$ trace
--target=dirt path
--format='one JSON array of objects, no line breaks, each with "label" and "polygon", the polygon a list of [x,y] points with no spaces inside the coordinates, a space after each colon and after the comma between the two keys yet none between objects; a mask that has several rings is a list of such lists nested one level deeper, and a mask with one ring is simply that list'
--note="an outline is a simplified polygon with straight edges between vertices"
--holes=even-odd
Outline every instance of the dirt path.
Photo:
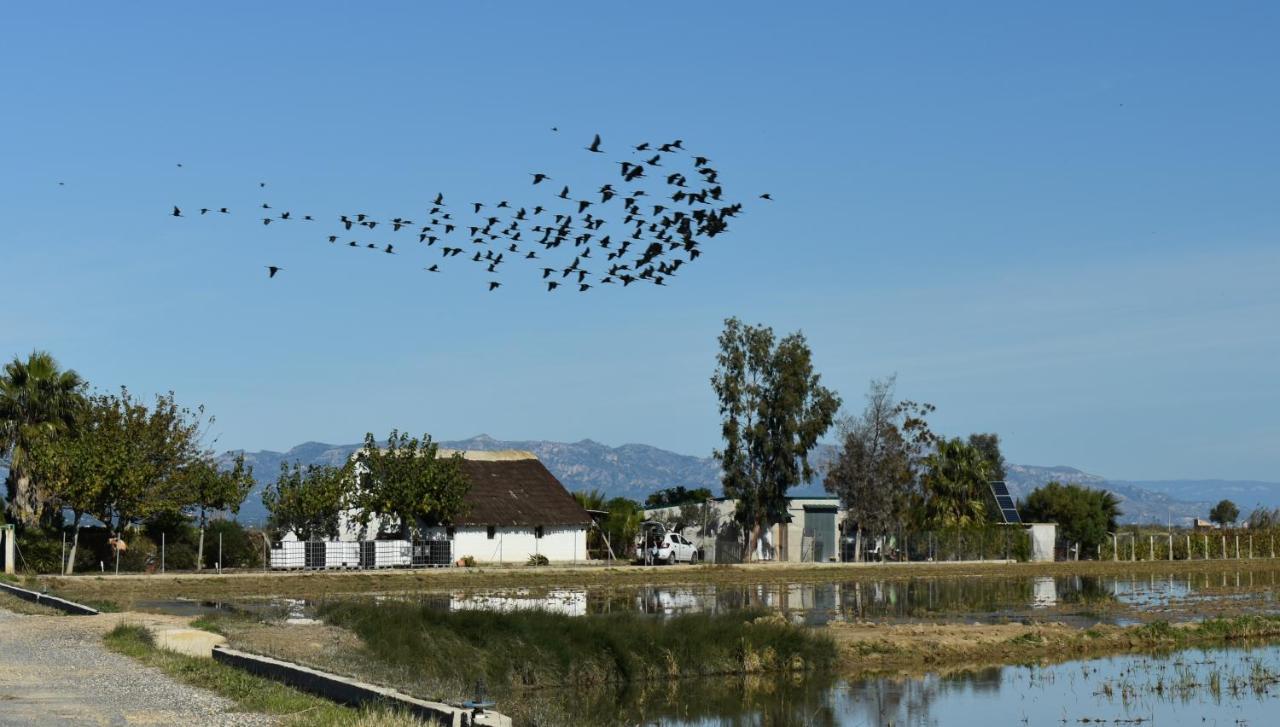
[{"label": "dirt path", "polygon": [[0,608],[0,725],[270,725],[273,721],[261,715],[229,712],[233,705],[225,699],[199,689],[179,684],[157,671],[106,649],[101,637],[119,622],[165,625],[185,625],[184,619],[136,614],[105,614],[93,617],[20,615]]}]

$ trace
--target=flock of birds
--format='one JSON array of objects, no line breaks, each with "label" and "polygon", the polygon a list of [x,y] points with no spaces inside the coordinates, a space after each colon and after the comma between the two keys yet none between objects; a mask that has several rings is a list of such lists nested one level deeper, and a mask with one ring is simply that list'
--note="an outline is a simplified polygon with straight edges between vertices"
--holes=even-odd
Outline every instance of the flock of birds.
[{"label": "flock of birds", "polygon": [[[317,235],[331,245],[397,255],[417,245],[438,251],[441,258],[423,269],[429,273],[442,273],[454,258],[485,268],[489,292],[503,287],[500,277],[512,260],[533,261],[548,292],[570,287],[584,293],[598,286],[644,284],[664,286],[686,266],[699,258],[707,241],[727,231],[731,220],[743,212],[743,204],[727,199],[716,169],[707,157],[686,151],[682,139],[663,143],[643,143],[630,147],[631,159],[618,162],[616,181],[584,191],[546,172],[531,172],[531,185],[540,196],[533,204],[505,200],[460,203],[439,192],[416,221],[405,216],[379,219],[361,211],[336,215],[335,228]],[[262,201],[259,220],[264,227],[317,222],[318,216],[277,209]],[[181,208],[175,204],[170,215],[177,218],[232,214],[228,207]],[[598,133],[584,150],[595,155],[607,153]],[[265,265],[270,279],[286,268],[278,265]],[[376,242],[369,239],[377,233],[384,236]],[[770,193],[757,198],[770,202]]]}]

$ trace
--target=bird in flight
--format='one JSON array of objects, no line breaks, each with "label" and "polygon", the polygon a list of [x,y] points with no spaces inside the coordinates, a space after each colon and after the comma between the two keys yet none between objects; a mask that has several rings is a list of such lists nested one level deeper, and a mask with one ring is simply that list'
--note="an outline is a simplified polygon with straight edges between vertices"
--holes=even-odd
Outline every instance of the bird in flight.
[{"label": "bird in flight", "polygon": [[[686,151],[682,140],[627,144],[633,151],[618,167],[596,158],[602,168],[615,170],[614,183],[600,186],[596,194],[570,196],[570,187],[581,187],[582,180],[569,180],[562,169],[529,173],[534,188],[549,180],[561,181],[562,189],[538,187],[530,199],[487,197],[491,202],[459,203],[472,206],[476,219],[464,221],[444,212],[444,192],[438,192],[427,206],[427,225],[410,222],[420,215],[344,214],[297,214],[260,203],[266,217],[257,218],[275,234],[290,229],[281,222],[308,221],[333,226],[324,235],[332,245],[357,225],[372,231],[377,227],[391,234],[407,229],[428,247],[438,242],[443,258],[458,257],[484,267],[492,276],[485,282],[490,292],[508,284],[504,273],[528,260],[537,261],[525,269],[534,274],[540,269],[548,291],[576,286],[581,293],[610,285],[621,289],[636,281],[664,287],[677,279],[676,270],[706,254],[709,239],[727,231],[733,219],[744,211],[744,204],[729,201],[708,156],[695,149]],[[376,243],[352,239],[346,246],[408,257],[418,254],[419,246],[397,249],[385,239]],[[604,155],[601,133],[595,133],[585,151]],[[228,208],[195,206],[201,219],[210,212],[229,214]],[[442,273],[443,263],[421,268],[430,273]],[[567,268],[557,257],[563,252],[574,262]],[[176,204],[172,216],[189,217]],[[757,194],[760,200],[773,202],[771,193]],[[284,267],[269,266],[271,278]],[[564,280],[549,280],[552,273],[559,273]]]},{"label": "bird in flight", "polygon": [[274,278],[277,273],[283,269],[283,268],[276,266],[266,266],[269,272],[269,279]]},{"label": "bird in flight", "polygon": [[770,201],[774,200],[773,199],[770,193],[764,193],[759,195],[759,198],[765,200]]}]

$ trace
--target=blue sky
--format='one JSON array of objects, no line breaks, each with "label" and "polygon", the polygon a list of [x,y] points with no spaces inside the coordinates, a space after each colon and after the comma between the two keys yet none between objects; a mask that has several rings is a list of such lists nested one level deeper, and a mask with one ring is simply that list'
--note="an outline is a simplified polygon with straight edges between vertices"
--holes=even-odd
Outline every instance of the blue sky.
[{"label": "blue sky", "polygon": [[[348,442],[395,426],[453,439],[483,432],[499,437],[642,442],[699,455],[718,444],[717,410],[708,384],[720,322],[729,315],[807,334],[825,381],[858,409],[869,378],[898,372],[900,395],[936,403],[939,431],[999,431],[1012,462],[1072,465],[1115,478],[1280,478],[1279,134],[1280,12],[1273,3],[1036,3],[627,4],[423,3],[24,4],[0,8],[0,286],[0,355],[47,349],[99,386],[168,391],[216,413],[220,448],[285,448],[309,439]],[[772,192],[774,204],[756,203],[670,286],[548,296],[532,270],[508,270],[506,288],[487,294],[483,272],[457,264],[444,276],[421,271],[439,255],[415,248],[396,258],[329,247],[323,229],[168,216],[171,205],[285,208],[330,217],[348,211],[419,216],[438,190],[453,200],[533,200],[529,171],[584,183],[596,178],[600,160],[581,150],[598,131],[608,147],[678,137],[713,160],[733,196]],[[287,268],[268,281],[263,265]]]}]

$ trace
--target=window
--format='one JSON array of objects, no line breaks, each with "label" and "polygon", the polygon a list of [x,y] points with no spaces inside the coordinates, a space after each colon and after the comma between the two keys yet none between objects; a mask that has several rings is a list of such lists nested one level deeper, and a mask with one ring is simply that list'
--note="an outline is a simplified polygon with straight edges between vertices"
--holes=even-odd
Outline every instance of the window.
[{"label": "window", "polygon": [[450,540],[454,539],[455,533],[455,528],[449,526],[446,531],[447,536]]},{"label": "window", "polygon": [[534,530],[535,538],[541,539],[543,536],[543,526],[539,525],[540,526],[536,526]]},{"label": "window", "polygon": [[496,531],[496,527],[492,525],[487,527],[487,538],[491,540],[495,538]]}]

